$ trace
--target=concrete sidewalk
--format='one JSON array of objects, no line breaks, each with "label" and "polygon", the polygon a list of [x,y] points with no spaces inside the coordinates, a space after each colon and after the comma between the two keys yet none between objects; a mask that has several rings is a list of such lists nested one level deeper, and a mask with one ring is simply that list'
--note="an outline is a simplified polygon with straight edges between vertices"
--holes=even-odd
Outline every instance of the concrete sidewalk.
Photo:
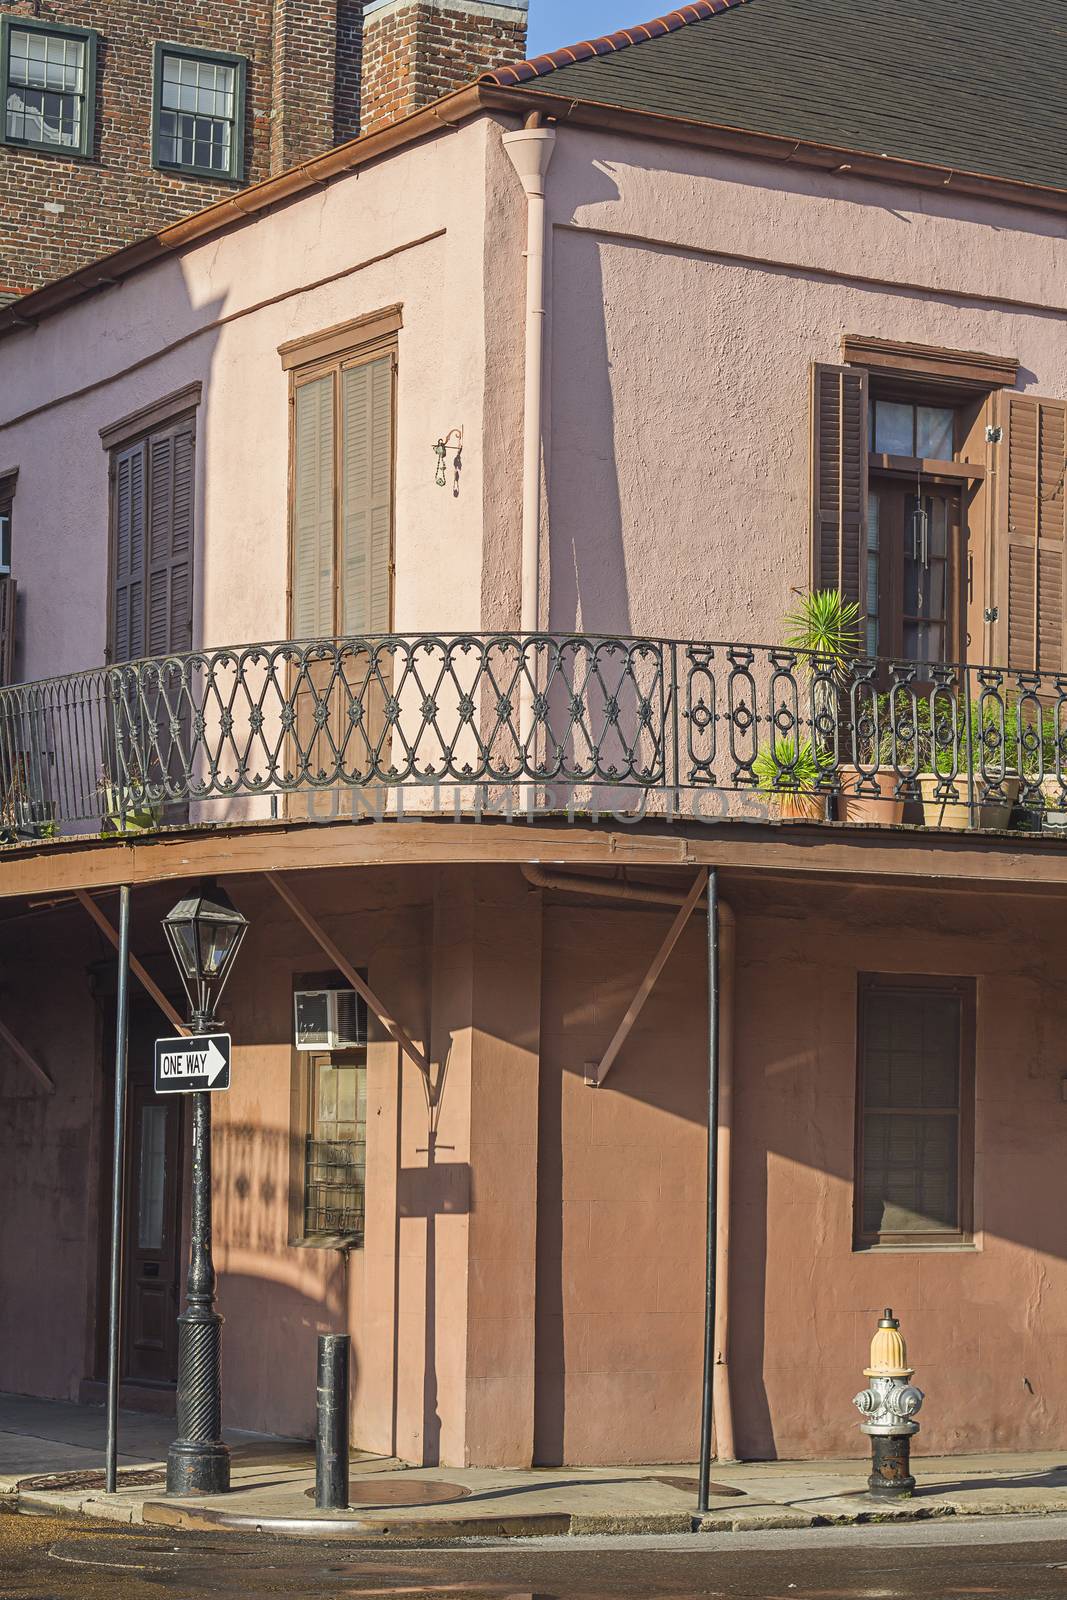
[{"label": "concrete sidewalk", "polygon": [[0,1396],[0,1506],[43,1514],[79,1513],[133,1523],[314,1538],[397,1538],[418,1541],[570,1534],[719,1532],[816,1526],[961,1515],[1067,1513],[1067,1453],[913,1459],[920,1490],[912,1500],[886,1505],[866,1493],[867,1461],[715,1465],[711,1514],[696,1516],[697,1483],[693,1466],[492,1471],[481,1469],[412,1469],[393,1459],[359,1454],[352,1457],[350,1509],[320,1514],[313,1505],[314,1459],[310,1444],[232,1434],[233,1488],[228,1496],[170,1501],[163,1493],[165,1453],[174,1421],[124,1412],[121,1419],[122,1467],[119,1492],[111,1498],[102,1493],[103,1413],[99,1410]]}]

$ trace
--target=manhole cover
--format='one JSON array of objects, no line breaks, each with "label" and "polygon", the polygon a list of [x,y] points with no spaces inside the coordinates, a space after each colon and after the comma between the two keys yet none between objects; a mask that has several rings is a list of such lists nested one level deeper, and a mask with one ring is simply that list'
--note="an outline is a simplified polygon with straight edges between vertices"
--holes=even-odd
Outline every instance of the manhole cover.
[{"label": "manhole cover", "polygon": [[[81,1491],[104,1490],[106,1486],[106,1474],[102,1471],[87,1471],[37,1476],[18,1480],[20,1489],[29,1490],[58,1490]],[[156,1487],[165,1483],[166,1477],[164,1472],[156,1470],[120,1470],[117,1477],[118,1488]]]},{"label": "manhole cover", "polygon": [[[380,1507],[401,1508],[442,1504],[461,1500],[471,1495],[471,1490],[456,1484],[432,1480],[368,1481],[355,1478],[349,1483],[349,1508],[356,1509]],[[305,1492],[308,1498],[314,1498],[316,1489],[310,1488]]]},{"label": "manhole cover", "polygon": [[[699,1494],[699,1480],[694,1478],[667,1476],[659,1476],[652,1480],[683,1492]],[[736,1487],[713,1482],[709,1483],[709,1494],[713,1497],[743,1497],[746,1492]]]}]

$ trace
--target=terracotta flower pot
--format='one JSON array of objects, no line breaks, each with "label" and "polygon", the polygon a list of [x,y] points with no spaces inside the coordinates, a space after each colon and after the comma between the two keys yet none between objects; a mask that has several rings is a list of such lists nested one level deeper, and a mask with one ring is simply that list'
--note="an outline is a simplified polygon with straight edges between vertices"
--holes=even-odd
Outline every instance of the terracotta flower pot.
[{"label": "terracotta flower pot", "polygon": [[784,821],[824,821],[826,817],[826,800],[824,796],[801,792],[786,792],[782,791],[775,794],[780,819]]},{"label": "terracotta flower pot", "polygon": [[[894,795],[898,780],[893,768],[879,767],[874,774],[862,775],[856,767],[843,764],[838,770],[842,789],[837,797],[837,814],[839,820],[851,823],[890,825],[902,823],[905,802]],[[859,783],[869,781],[872,775],[882,793],[878,796],[856,793]]]},{"label": "terracotta flower pot", "polygon": [[[927,774],[918,779],[922,795],[925,826],[964,829],[971,827],[971,815],[968,803],[966,774],[961,774],[951,781],[961,798],[955,801],[939,799],[936,795],[938,784],[944,781],[937,774]],[[988,792],[988,785],[977,779],[975,783],[976,805],[975,827],[979,829],[1003,830],[1008,828],[1014,806],[1019,794],[1020,782],[1018,778],[1006,777],[1002,787],[1005,799],[989,800],[984,797]]]}]

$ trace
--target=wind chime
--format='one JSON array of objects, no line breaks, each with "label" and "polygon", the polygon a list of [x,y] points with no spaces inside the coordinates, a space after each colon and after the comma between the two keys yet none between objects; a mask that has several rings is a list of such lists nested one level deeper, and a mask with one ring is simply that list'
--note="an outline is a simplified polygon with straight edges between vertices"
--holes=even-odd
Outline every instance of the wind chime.
[{"label": "wind chime", "polygon": [[911,551],[912,559],[919,569],[917,608],[919,616],[923,614],[925,581],[930,569],[930,517],[925,505],[920,467],[917,477],[915,506],[911,519]]}]

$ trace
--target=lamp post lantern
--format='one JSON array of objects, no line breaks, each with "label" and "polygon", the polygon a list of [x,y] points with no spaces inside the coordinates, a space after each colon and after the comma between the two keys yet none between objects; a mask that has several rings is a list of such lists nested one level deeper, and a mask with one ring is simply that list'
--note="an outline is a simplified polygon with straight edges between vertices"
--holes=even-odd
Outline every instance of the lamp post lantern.
[{"label": "lamp post lantern", "polygon": [[[225,1493],[230,1481],[229,1452],[221,1437],[221,1317],[215,1309],[216,1277],[212,1254],[211,1140],[211,1093],[201,1090],[193,1094],[193,1126],[191,1247],[186,1309],[178,1319],[179,1339],[177,1406],[178,1436],[169,1449],[167,1463],[167,1494]],[[189,1001],[190,1027],[194,1035],[208,1034],[220,1027],[214,1010],[235,962],[249,924],[222,890],[206,884],[197,893],[179,901],[162,923]]]}]

